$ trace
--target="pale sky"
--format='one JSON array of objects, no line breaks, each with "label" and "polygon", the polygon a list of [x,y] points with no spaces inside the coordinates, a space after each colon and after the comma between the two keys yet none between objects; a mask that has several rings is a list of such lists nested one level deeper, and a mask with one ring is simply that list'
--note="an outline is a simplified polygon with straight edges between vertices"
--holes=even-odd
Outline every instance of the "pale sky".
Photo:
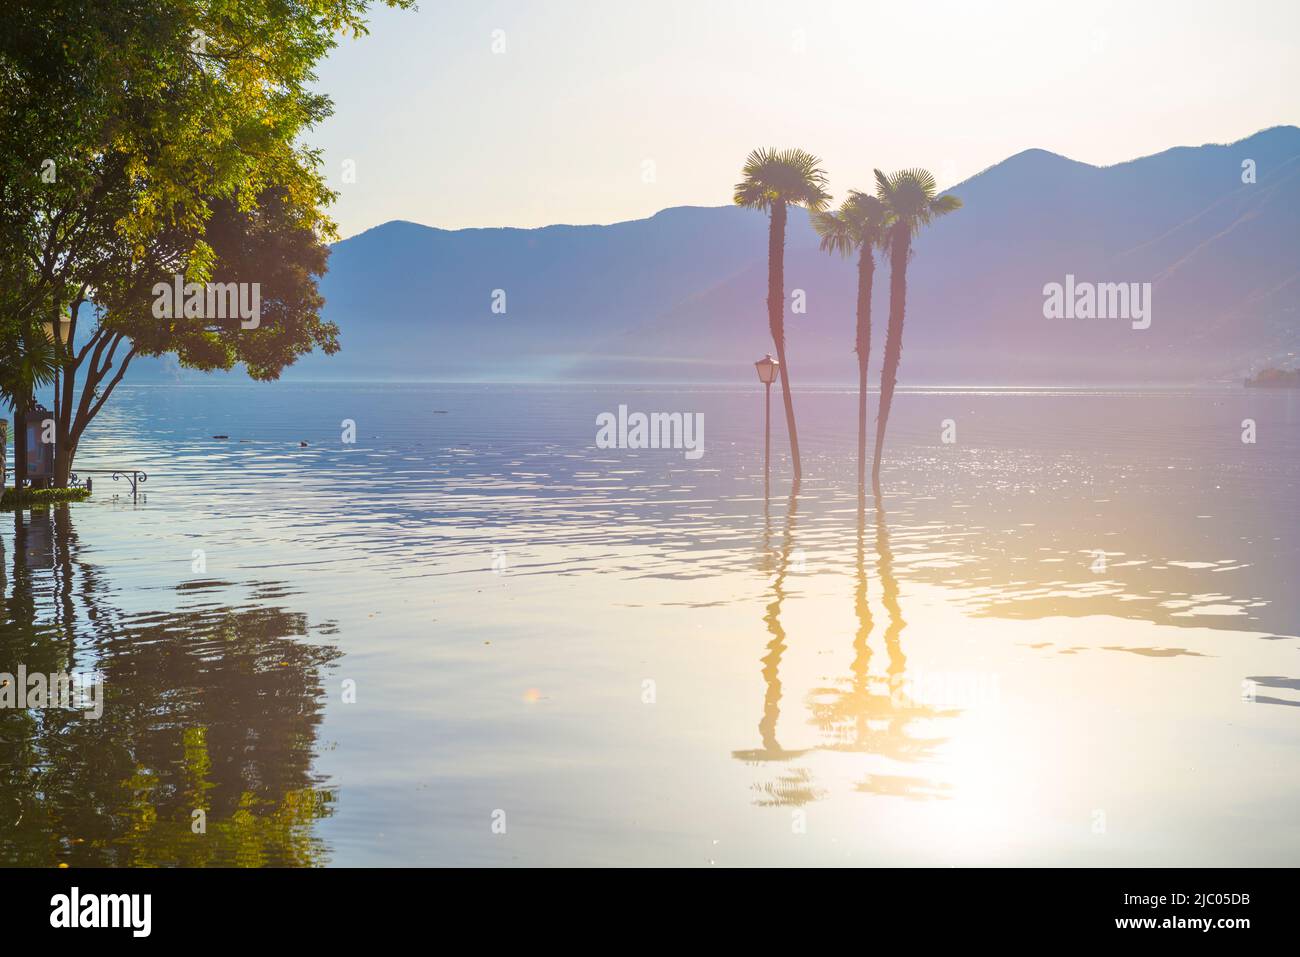
[{"label": "pale sky", "polygon": [[[850,188],[870,189],[872,167],[928,166],[945,187],[1024,149],[1036,146],[1096,165],[1111,164],[1175,146],[1234,141],[1268,126],[1300,123],[1300,0],[1177,0],[882,3],[846,0],[422,0],[420,11],[375,11],[369,37],[345,40],[319,71],[320,87],[335,100],[335,115],[312,134],[310,144],[323,148],[328,180],[342,194],[332,213],[345,237],[396,218],[447,228],[613,222],[644,217],[671,205],[726,205],[746,154],[755,146],[799,146],[822,157],[837,198]],[[355,183],[342,182],[346,160],[355,163]]]}]

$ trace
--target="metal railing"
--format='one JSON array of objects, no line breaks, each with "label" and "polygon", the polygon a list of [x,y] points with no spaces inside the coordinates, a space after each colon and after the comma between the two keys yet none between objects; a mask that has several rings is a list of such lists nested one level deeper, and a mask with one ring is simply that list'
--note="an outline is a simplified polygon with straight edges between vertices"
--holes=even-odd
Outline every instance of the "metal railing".
[{"label": "metal railing", "polygon": [[[83,485],[79,477],[80,474],[109,474],[114,482],[124,478],[129,482],[133,499],[138,495],[138,486],[145,483],[148,478],[147,473],[140,469],[119,468],[115,469],[82,469],[69,475],[69,486],[79,487]],[[91,479],[86,479],[84,485],[89,491],[92,487]]]}]

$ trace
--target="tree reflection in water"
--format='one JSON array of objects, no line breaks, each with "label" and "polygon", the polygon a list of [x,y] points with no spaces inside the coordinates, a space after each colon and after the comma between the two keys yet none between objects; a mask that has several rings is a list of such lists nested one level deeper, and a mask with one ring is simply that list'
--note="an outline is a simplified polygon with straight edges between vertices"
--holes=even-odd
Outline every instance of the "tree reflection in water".
[{"label": "tree reflection in water", "polygon": [[[340,654],[334,647],[299,641],[308,634],[305,615],[277,608],[204,605],[188,610],[129,615],[110,605],[110,587],[99,569],[83,560],[67,506],[49,512],[16,513],[11,573],[0,570],[0,672],[95,670],[104,678],[104,710],[98,721],[68,710],[0,709],[0,864],[32,866],[310,866],[325,863],[327,849],[313,833],[314,822],[330,814],[334,795],[311,770],[323,705],[322,670]],[[200,594],[229,593],[235,586],[211,582]],[[197,810],[205,815],[206,833],[195,833]]]},{"label": "tree reflection in water", "polygon": [[[762,748],[733,752],[733,758],[753,764],[784,762],[820,751],[871,754],[899,762],[918,762],[930,758],[946,738],[923,735],[924,722],[958,714],[913,701],[907,693],[906,660],[900,636],[905,626],[882,499],[876,496],[875,537],[878,575],[887,622],[882,638],[887,660],[884,677],[870,674],[873,652],[869,642],[875,626],[868,598],[865,501],[859,498],[854,603],[857,621],[849,676],[834,685],[812,689],[808,697],[810,722],[818,729],[822,742],[815,747],[789,751],[778,743],[777,732],[782,694],[779,667],[788,643],[780,615],[786,595],[785,584],[796,527],[798,485],[793,486],[787,508],[786,526],[771,585],[772,599],[765,608],[764,623],[771,637],[762,660],[765,697],[759,732]],[[807,767],[791,767],[773,781],[755,783],[759,805],[803,805],[823,796]],[[917,799],[946,797],[947,786],[918,775],[869,774],[860,781],[854,790]],[[765,516],[763,552],[771,565],[770,520]]]}]

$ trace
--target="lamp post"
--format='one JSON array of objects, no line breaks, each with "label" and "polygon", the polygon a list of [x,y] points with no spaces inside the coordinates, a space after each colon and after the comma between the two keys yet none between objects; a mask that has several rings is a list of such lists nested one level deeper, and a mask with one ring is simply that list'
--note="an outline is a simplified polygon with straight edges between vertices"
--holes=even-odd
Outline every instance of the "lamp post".
[{"label": "lamp post", "polygon": [[42,324],[47,338],[54,342],[57,362],[54,374],[53,389],[54,400],[53,404],[55,422],[60,419],[61,404],[60,373],[66,351],[70,353],[72,344],[69,340],[72,322],[71,316],[62,313],[58,316],[56,328],[56,320],[47,320]]},{"label": "lamp post", "polygon": [[42,324],[48,338],[59,343],[66,343],[69,331],[72,321],[70,316],[61,314],[58,319],[58,333],[57,338],[55,332],[55,324],[54,320],[47,320]]},{"label": "lamp post", "polygon": [[769,354],[754,363],[756,368],[759,379],[765,386],[765,437],[764,454],[765,498],[767,494],[770,472],[770,392],[771,386],[776,377],[780,363]]},{"label": "lamp post", "polygon": [[[55,320],[47,320],[42,324],[47,338],[55,344],[56,354],[61,368],[65,348],[70,350],[71,344],[68,340],[72,321],[70,315],[60,314],[57,321],[57,329]],[[56,368],[54,383],[55,411],[57,417],[59,406],[59,374],[60,368]]]}]

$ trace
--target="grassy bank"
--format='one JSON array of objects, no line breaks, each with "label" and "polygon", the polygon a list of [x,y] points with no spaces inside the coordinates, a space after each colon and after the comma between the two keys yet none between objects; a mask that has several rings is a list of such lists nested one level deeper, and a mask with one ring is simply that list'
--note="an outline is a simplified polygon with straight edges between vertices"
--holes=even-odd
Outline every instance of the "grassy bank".
[{"label": "grassy bank", "polygon": [[4,489],[3,494],[0,498],[0,511],[13,511],[20,507],[27,508],[42,508],[51,505],[84,500],[89,497],[90,491],[84,488],[54,488],[28,489],[23,492],[20,499],[17,489],[10,487]]}]

